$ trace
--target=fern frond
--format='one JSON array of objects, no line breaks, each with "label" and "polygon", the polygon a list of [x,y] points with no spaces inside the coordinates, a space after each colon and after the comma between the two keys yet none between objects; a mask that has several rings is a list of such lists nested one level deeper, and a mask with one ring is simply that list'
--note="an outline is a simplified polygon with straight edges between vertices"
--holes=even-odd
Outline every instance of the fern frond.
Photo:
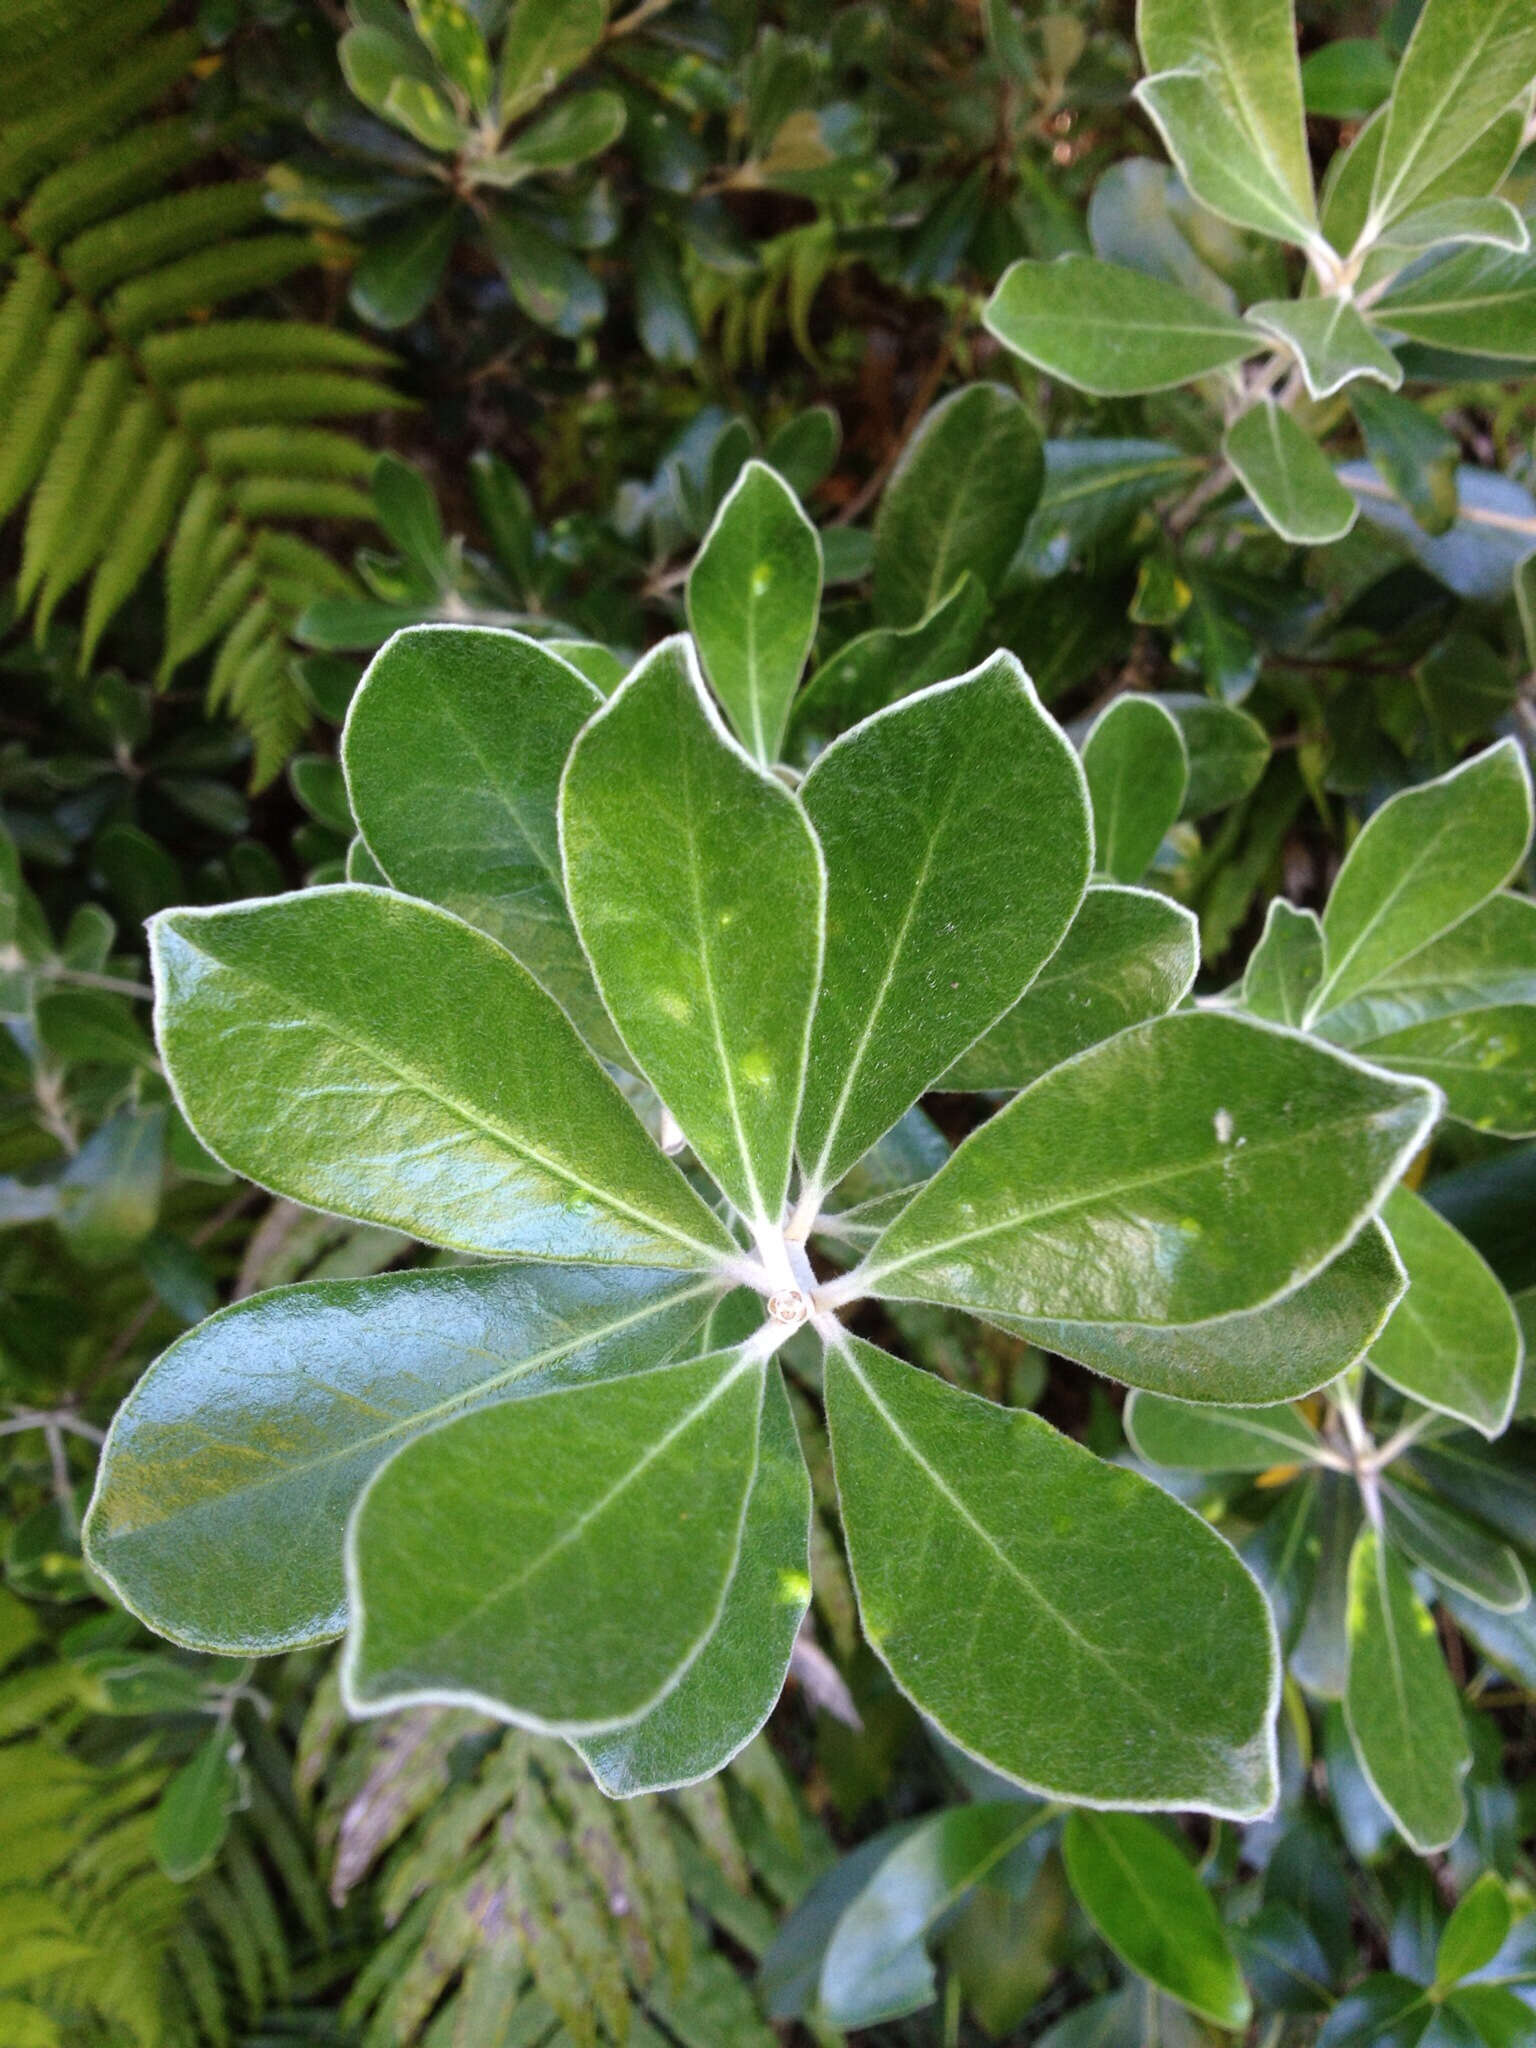
[{"label": "fern frond", "polygon": [[41,257],[31,254],[22,257],[0,304],[0,388],[14,392],[18,374],[37,357],[59,294],[59,282],[51,267]]},{"label": "fern frond", "polygon": [[369,369],[389,367],[395,359],[369,342],[336,330],[296,323],[249,320],[221,320],[146,337],[139,351],[148,371],[162,386],[171,387],[185,379],[223,370],[274,367],[286,369],[317,367]]},{"label": "fern frond", "polygon": [[316,261],[317,248],[310,236],[300,234],[269,232],[196,253],[142,274],[119,286],[107,300],[102,312],[110,328],[123,339],[131,342],[168,320],[209,310],[228,299],[274,286]]},{"label": "fern frond", "polygon": [[36,249],[52,252],[66,239],[147,194],[163,190],[167,181],[207,155],[206,133],[184,115],[134,129],[116,141],[62,166],[39,184],[19,216],[19,231]]},{"label": "fern frond", "polygon": [[154,106],[187,71],[198,54],[198,39],[191,30],[173,32],[132,50],[108,76],[81,90],[75,67],[60,67],[60,81],[69,80],[65,96],[8,125],[0,144],[0,204],[12,204],[36,180],[81,148],[113,137],[131,120]]},{"label": "fern frond", "polygon": [[239,479],[231,485],[231,499],[240,512],[251,518],[335,519],[370,520],[373,516],[373,501],[367,494],[345,484],[300,477],[262,476]]},{"label": "fern frond", "polygon": [[316,418],[405,407],[410,401],[371,379],[321,369],[227,374],[189,380],[177,389],[178,414],[193,432],[200,434],[235,424],[280,420],[308,421]]},{"label": "fern frond", "polygon": [[261,222],[264,212],[260,190],[250,182],[234,182],[204,186],[152,200],[79,233],[66,243],[57,259],[67,279],[81,293],[95,296],[124,279],[218,243]]},{"label": "fern frond", "polygon": [[203,439],[208,460],[220,474],[303,476],[327,480],[365,479],[372,474],[373,454],[350,436],[319,428],[287,424],[280,426],[236,426],[210,431]]},{"label": "fern frond", "polygon": [[407,403],[375,374],[393,361],[373,344],[302,322],[220,316],[232,302],[277,285],[318,257],[313,236],[268,225],[259,181],[176,182],[206,159],[214,141],[184,109],[159,107],[188,76],[202,46],[194,32],[161,29],[166,0],[124,0],[105,11],[78,0],[9,0],[0,14],[0,44],[33,90],[10,98],[25,109],[0,135],[0,384],[10,401],[0,422],[0,519],[28,504],[20,585],[39,635],[68,594],[88,582],[80,647],[82,672],[118,609],[167,547],[164,681],[182,662],[213,649],[209,695],[251,728],[257,786],[277,772],[309,722],[287,643],[290,621],[316,595],[351,591],[351,579],[287,525],[318,519],[370,519],[369,450],[325,422]]},{"label": "fern frond", "polygon": [[[348,1726],[338,1715],[333,1680],[318,1691],[300,1748],[300,1777],[326,1785],[318,1837],[335,1845],[333,1896],[353,1890],[377,1870],[377,1906],[391,1929],[349,1994],[344,2016],[364,2027],[363,2048],[477,2048],[484,2042],[560,2040],[577,2048],[676,2041],[772,2048],[773,2040],[736,1968],[711,1948],[711,1926],[754,1953],[765,1951],[780,1907],[799,1894],[832,1853],[764,1742],[705,1793],[608,1802],[566,1746],[460,1713],[420,1709],[389,1722]],[[763,1844],[774,1842],[775,1876],[764,1876]]]},{"label": "fern frond", "polygon": [[135,480],[148,469],[165,438],[165,424],[151,396],[140,393],[126,406],[103,450],[89,513],[79,520],[65,544],[54,553],[36,609],[35,632],[40,645],[56,603],[91,569],[116,531]]},{"label": "fern frond", "polygon": [[33,495],[24,536],[18,598],[23,607],[29,604],[55,556],[61,551],[77,504],[88,501],[98,455],[133,384],[128,360],[114,353],[92,360],[79,380],[74,402],[54,442]]},{"label": "fern frond", "polygon": [[15,401],[0,429],[0,518],[8,515],[20,503],[34,484],[74,397],[92,334],[92,321],[87,307],[75,302],[56,315],[45,331],[31,377],[23,379],[15,388]]},{"label": "fern frond", "polygon": [[93,579],[83,627],[80,660],[82,668],[89,665],[102,632],[158,554],[174,524],[178,509],[196,472],[197,456],[191,440],[180,431],[169,434],[146,470],[132,502],[100,562]]}]

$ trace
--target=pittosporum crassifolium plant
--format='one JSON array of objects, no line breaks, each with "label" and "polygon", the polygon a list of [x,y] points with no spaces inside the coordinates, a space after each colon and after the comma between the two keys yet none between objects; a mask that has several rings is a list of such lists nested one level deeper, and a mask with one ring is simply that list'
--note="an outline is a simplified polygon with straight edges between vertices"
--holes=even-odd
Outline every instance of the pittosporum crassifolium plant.
[{"label": "pittosporum crassifolium plant", "polygon": [[[1144,1476],[1106,1465],[1035,1416],[962,1393],[851,1334],[842,1315],[866,1299],[959,1307],[1154,1394],[1229,1405],[1292,1400],[1337,1379],[1380,1333],[1404,1288],[1403,1264],[1377,1214],[1442,1108],[1437,1087],[1268,1017],[1182,1005],[1197,966],[1193,920],[1161,896],[1095,877],[1095,840],[1125,844],[1102,723],[1080,761],[1008,654],[898,700],[840,735],[800,777],[777,758],[819,612],[819,542],[783,481],[754,462],[721,508],[688,581],[691,629],[648,653],[607,698],[556,654],[517,634],[447,626],[403,631],[378,655],[352,706],[343,746],[362,881],[154,921],[160,1050],[188,1121],[218,1158],[300,1202],[405,1230],[459,1257],[424,1271],[280,1289],[222,1310],[173,1346],[128,1398],[105,1453],[86,1538],[93,1564],[151,1626],[197,1647],[268,1651],[347,1633],[343,1685],[356,1712],[456,1700],[571,1739],[614,1793],[661,1787],[717,1770],[772,1709],[808,1597],[808,1485],[775,1355],[798,1330],[815,1333],[846,1536],[866,1634],[902,1688],[953,1741],[1019,1782],[1080,1803],[1258,1815],[1275,1797],[1276,1630],[1258,1584],[1220,1535]],[[838,1185],[936,1084],[1018,1091],[928,1179],[838,1214]],[[1323,933],[1329,1002],[1364,996],[1400,957],[1388,940],[1404,879],[1351,862]],[[1507,878],[1530,827],[1525,769],[1507,746],[1475,768],[1512,821],[1479,896]],[[1451,915],[1459,874],[1429,863],[1412,898],[1421,934]],[[863,1256],[830,1280],[809,1263],[811,1237]]]}]

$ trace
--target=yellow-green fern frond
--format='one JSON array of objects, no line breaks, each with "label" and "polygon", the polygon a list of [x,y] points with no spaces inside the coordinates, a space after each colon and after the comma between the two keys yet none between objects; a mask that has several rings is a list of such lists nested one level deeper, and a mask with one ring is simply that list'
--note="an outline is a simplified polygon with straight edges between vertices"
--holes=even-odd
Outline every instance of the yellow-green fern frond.
[{"label": "yellow-green fern frond", "polygon": [[368,342],[305,322],[240,317],[237,302],[275,287],[318,258],[314,237],[270,224],[258,181],[208,178],[205,168],[217,140],[185,104],[201,45],[194,31],[165,27],[166,0],[126,0],[105,10],[80,0],[9,0],[0,14],[0,62],[11,116],[0,127],[0,382],[0,517],[23,517],[19,595],[41,636],[58,607],[83,591],[82,673],[116,614],[157,559],[165,558],[164,679],[193,657],[210,659],[210,698],[248,725],[255,743],[254,782],[270,781],[308,724],[287,641],[294,615],[317,596],[348,593],[351,581],[293,523],[370,520],[368,448],[327,423],[404,404],[380,375],[393,360]]}]

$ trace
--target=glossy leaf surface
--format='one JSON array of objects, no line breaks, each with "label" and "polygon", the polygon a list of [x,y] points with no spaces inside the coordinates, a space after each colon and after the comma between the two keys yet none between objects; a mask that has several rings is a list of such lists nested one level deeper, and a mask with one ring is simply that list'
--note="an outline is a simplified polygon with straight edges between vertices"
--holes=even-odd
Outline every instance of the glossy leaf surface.
[{"label": "glossy leaf surface", "polygon": [[1223,453],[1266,521],[1285,539],[1299,545],[1318,545],[1342,538],[1354,524],[1357,508],[1353,496],[1335,475],[1327,457],[1287,410],[1267,398],[1260,398],[1237,418],[1223,437]]},{"label": "glossy leaf surface", "polygon": [[1271,756],[1268,736],[1261,724],[1244,711],[1196,693],[1160,692],[1159,700],[1174,717],[1184,738],[1189,761],[1189,779],[1182,815],[1198,819],[1241,799],[1256,787]]},{"label": "glossy leaf surface", "polygon": [[1354,843],[1329,896],[1323,919],[1327,957],[1325,978],[1309,1009],[1309,1021],[1325,1017],[1394,971],[1481,904],[1510,877],[1522,859],[1532,832],[1530,778],[1517,744],[1506,739],[1434,781],[1396,795],[1373,815]]},{"label": "glossy leaf surface", "polygon": [[397,634],[372,661],[349,711],[344,746],[350,801],[367,847],[394,887],[440,905],[497,938],[558,1001],[600,1053],[618,1055],[617,1041],[600,1005],[565,903],[558,839],[557,804],[560,776],[577,733],[602,700],[590,683],[545,647],[515,634],[477,627],[421,626]]},{"label": "glossy leaf surface", "polygon": [[1130,693],[1116,697],[1094,722],[1083,746],[1083,766],[1092,803],[1096,867],[1113,882],[1137,884],[1150,866],[1164,837],[1181,815],[1189,780],[1188,754],[1179,725],[1154,696]]},{"label": "glossy leaf surface", "polygon": [[1461,1783],[1470,1761],[1457,1692],[1446,1669],[1432,1617],[1415,1595],[1404,1565],[1374,1531],[1365,1528],[1355,1542],[1349,1565],[1348,1598],[1349,1665],[1344,1707],[1351,1740],[1372,1787],[1415,1850],[1424,1855],[1447,1846],[1459,1833],[1466,1815]]},{"label": "glossy leaf surface", "polygon": [[1307,299],[1266,301],[1247,309],[1246,318],[1265,333],[1283,342],[1299,362],[1308,394],[1313,400],[1325,399],[1361,377],[1396,391],[1404,376],[1401,365],[1360,314],[1352,301],[1339,295]]},{"label": "glossy leaf surface", "polygon": [[696,1332],[717,1292],[709,1282],[653,1271],[530,1265],[413,1272],[360,1280],[313,1282],[237,1301],[182,1337],[144,1374],[119,1412],[103,1458],[85,1535],[92,1561],[127,1605],[161,1633],[198,1648],[262,1654],[339,1634],[346,1622],[342,1558],[345,1520],[369,1476],[404,1440],[470,1407],[663,1363]]},{"label": "glossy leaf surface", "polygon": [[928,1817],[892,1848],[836,1924],[823,1961],[818,1988],[818,2014],[837,2028],[867,2027],[926,2005],[937,1996],[936,1973],[923,1945],[924,1937],[1038,1825],[1037,1811],[1019,1801],[990,1801],[948,1809]]},{"label": "glossy leaf surface", "polygon": [[1524,1343],[1513,1306],[1497,1279],[1469,1241],[1419,1197],[1401,1187],[1390,1194],[1381,1214],[1409,1274],[1408,1290],[1371,1348],[1371,1364],[1381,1377],[1419,1401],[1464,1420],[1490,1438],[1501,1433],[1508,1421],[1518,1386]]},{"label": "glossy leaf surface", "polygon": [[1536,1005],[1536,900],[1500,892],[1439,936],[1377,975],[1363,995],[1328,1012],[1325,1031],[1334,1042],[1354,1047],[1374,1047],[1415,1026],[1482,1011]]},{"label": "glossy leaf surface", "polygon": [[[1277,1675],[1270,1614],[1257,1587],[1219,1536],[1151,1483],[1102,1463],[1027,1411],[999,1409],[850,1338],[827,1355],[826,1394],[843,1521],[866,1634],[901,1686],[949,1738],[1007,1776],[1052,1795],[1110,1805],[1182,1805],[1252,1816],[1274,1796],[1270,1719]],[[1138,1558],[1136,1598],[1126,1599],[1125,1556]]]},{"label": "glossy leaf surface", "polygon": [[1408,338],[1438,348],[1518,361],[1536,359],[1536,259],[1527,254],[1473,246],[1450,252],[1431,265],[1415,269],[1385,293],[1376,310],[1382,325]]},{"label": "glossy leaf surface", "polygon": [[1265,340],[1232,315],[1159,278],[1085,256],[1071,255],[1047,263],[1026,259],[1014,264],[1004,276],[985,309],[984,324],[1007,348],[1074,387],[1101,396],[1124,396],[1174,387],[1265,349]]},{"label": "glossy leaf surface", "polygon": [[1247,2026],[1252,2004],[1211,1896],[1183,1853],[1156,1825],[1133,1814],[1098,1813],[1080,1809],[1069,1815],[1063,1838],[1063,1855],[1073,1891],[1102,1936],[1132,1969],[1214,2024],[1230,2030]]},{"label": "glossy leaf surface", "polygon": [[759,1730],[779,1698],[798,1631],[810,1599],[808,1539],[812,1506],[809,1480],[781,1375],[770,1367],[766,1385],[757,1466],[743,1520],[740,1556],[713,1630],[691,1667],[660,1703],[637,1721],[582,1739],[577,1746],[602,1789],[613,1798],[689,1783],[721,1769]]},{"label": "glossy leaf surface", "polygon": [[848,641],[814,672],[795,703],[791,716],[791,746],[797,749],[808,737],[831,736],[914,691],[956,676],[967,668],[987,610],[987,593],[978,578],[967,570],[922,619],[908,627],[874,627]]},{"label": "glossy leaf surface", "polygon": [[1202,203],[1229,221],[1293,242],[1304,243],[1316,232],[1316,214],[1303,114],[1301,80],[1290,0],[1140,0],[1136,30],[1149,74],[1135,92],[1162,132],[1187,187]]},{"label": "glossy leaf surface", "polygon": [[1081,776],[1065,736],[1043,713],[1018,661],[1000,653],[968,676],[907,698],[849,732],[820,755],[802,785],[802,801],[821,842],[827,866],[827,944],[797,1144],[806,1178],[819,1190],[833,1185],[969,1045],[1013,1005],[1060,943],[1080,904],[1091,863],[1089,829]]},{"label": "glossy leaf surface", "polygon": [[699,1157],[743,1215],[777,1223],[787,1185],[822,950],[823,882],[820,852],[798,800],[731,741],[706,697],[687,641],[671,640],[640,663],[585,729],[570,758],[560,802],[568,899],[607,1007],[637,1065],[671,1111]]},{"label": "glossy leaf surface", "polygon": [[1383,224],[1401,216],[1491,127],[1536,75],[1536,20],[1522,0],[1427,0],[1401,62],[1386,113],[1371,197],[1371,221]]},{"label": "glossy leaf surface", "polygon": [[904,451],[884,491],[875,524],[874,595],[879,622],[905,628],[926,617],[967,570],[990,592],[1019,545],[1039,495],[1044,472],[1041,441],[1021,399],[1001,385],[980,382],[960,389],[931,410]]},{"label": "glossy leaf surface", "polygon": [[1299,1037],[1210,1012],[1185,1012],[1125,1032],[1039,1080],[967,1140],[874,1246],[865,1276],[868,1291],[1015,1316],[1148,1324],[1187,1323],[1252,1307],[1308,1279],[1347,1243],[1420,1141],[1435,1111],[1433,1091],[1399,1083]]},{"label": "glossy leaf surface", "polygon": [[1128,1400],[1123,1419],[1132,1446],[1145,1461],[1172,1469],[1199,1471],[1264,1472],[1272,1467],[1306,1462],[1320,1443],[1317,1433],[1294,1406],[1231,1409],[1176,1401],[1138,1391]]},{"label": "glossy leaf surface", "polygon": [[1448,1115],[1482,1130],[1516,1138],[1536,1132],[1536,1011],[1524,1004],[1481,1009],[1428,1020],[1375,1040],[1363,1049],[1365,1056],[1395,1070],[1420,1074],[1443,1088]]},{"label": "glossy leaf surface", "polygon": [[347,1538],[348,1595],[353,1618],[343,1670],[344,1692],[355,1712],[381,1712],[414,1701],[455,1700],[527,1725],[578,1733],[634,1718],[660,1704],[709,1643],[736,1569],[755,1469],[766,1367],[737,1350],[511,1402],[460,1417],[410,1443],[375,1475],[355,1510]]},{"label": "glossy leaf surface", "polygon": [[719,508],[687,580],[687,613],[704,668],[739,737],[757,761],[769,766],[778,758],[794,696],[815,633],[820,605],[822,568],[820,540],[791,490],[774,471],[755,459],[747,463]]},{"label": "glossy leaf surface", "polygon": [[989,1308],[986,1320],[1127,1384],[1188,1402],[1214,1401],[1262,1407],[1313,1392],[1360,1358],[1385,1323],[1405,1284],[1402,1267],[1385,1232],[1373,1219],[1344,1251],[1302,1286],[1259,1307],[1193,1323],[1157,1326],[1014,1317]]},{"label": "glossy leaf surface", "polygon": [[1531,1594],[1526,1572],[1516,1551],[1430,1494],[1384,1477],[1381,1488],[1385,1533],[1406,1558],[1430,1572],[1436,1580],[1495,1612],[1513,1613],[1525,1608]]},{"label": "glossy leaf surface", "polygon": [[1324,950],[1322,928],[1314,911],[1296,909],[1281,897],[1271,901],[1260,941],[1249,958],[1241,987],[1242,1006],[1260,1019],[1300,1028],[1324,975]]},{"label": "glossy leaf surface", "polygon": [[1124,1029],[1172,1010],[1190,989],[1199,963],[1198,929],[1189,911],[1154,891],[1100,884],[1089,887],[1068,933],[1019,1002],[957,1061],[943,1078],[943,1087],[958,1090],[1019,1089],[1078,1053]]},{"label": "glossy leaf surface", "polygon": [[445,912],[370,888],[345,885],[218,910],[165,912],[152,926],[160,1046],[190,1123],[211,1152],[239,1171],[312,1206],[405,1230],[428,1241],[488,1254],[659,1266],[702,1267],[731,1252],[730,1237],[651,1140],[551,998],[496,942]]}]

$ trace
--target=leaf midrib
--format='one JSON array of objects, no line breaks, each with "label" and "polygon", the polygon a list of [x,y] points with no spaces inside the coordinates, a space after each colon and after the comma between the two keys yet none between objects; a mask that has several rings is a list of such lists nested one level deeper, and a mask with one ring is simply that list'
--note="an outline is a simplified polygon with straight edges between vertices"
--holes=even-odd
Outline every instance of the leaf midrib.
[{"label": "leaf midrib", "polygon": [[[345,1445],[233,1486],[221,1488],[217,1496],[172,1508],[153,1521],[145,1521],[120,1534],[120,1540],[129,1540],[172,1523],[195,1519],[231,1500],[271,1488],[279,1489],[397,1438],[418,1435],[440,1420],[480,1405],[489,1393],[685,1303],[718,1290],[713,1279],[689,1284],[623,1317],[572,1336],[541,1351],[510,1362],[481,1346],[446,1337],[431,1326],[415,1331],[392,1325],[390,1338],[425,1337],[442,1348],[497,1361],[505,1368],[450,1399],[442,1400]],[[219,1443],[219,1450],[248,1450],[248,1446]],[[647,1370],[662,1370],[669,1364],[689,1361],[665,1360]],[[558,1387],[545,1390],[552,1395],[577,1390]]]},{"label": "leaf midrib", "polygon": [[[338,1043],[372,1061],[426,1099],[459,1117],[463,1123],[508,1152],[531,1163],[585,1195],[602,1208],[633,1221],[671,1241],[705,1254],[711,1265],[730,1255],[721,1247],[712,1247],[583,1179],[580,1175],[490,1122],[421,1075],[412,1065],[393,1058],[338,1024],[333,1014],[322,1004],[314,1004],[309,1021],[311,1028],[322,1025]],[[222,971],[247,982],[267,996],[285,997],[286,990],[251,969],[248,963],[235,967],[216,954],[193,947]],[[580,1056],[592,1059],[570,1026]],[[553,1003],[547,992],[534,982],[542,998]],[[633,1114],[615,1090],[618,1102],[628,1114]],[[182,943],[193,946],[183,931],[179,933]]]},{"label": "leaf midrib", "polygon": [[[1002,1220],[910,1252],[886,1266],[873,1267],[859,1276],[871,1290],[876,1282],[907,1267],[945,1255],[968,1244],[1008,1231],[1036,1225],[1093,1205],[1160,1185],[1172,1185],[1187,1177],[1225,1164],[1232,1155],[1230,1147],[1176,1169],[1158,1169],[1121,1182],[1104,1184],[1070,1200],[1027,1211],[1022,1210]],[[1263,1157],[1315,1139],[1321,1126],[1312,1126],[1303,1131],[1247,1143],[1243,1148],[1245,1160]],[[1368,1130],[1392,1114],[1390,1109],[1334,1121],[1326,1127],[1336,1137],[1349,1137]],[[940,1175],[950,1170],[953,1160],[927,1186],[938,1186]]]},{"label": "leaf midrib", "polygon": [[[1104,1671],[1108,1680],[1140,1705],[1155,1724],[1178,1737],[1181,1748],[1191,1742],[1181,1722],[1169,1716],[1162,1704],[1126,1678],[1108,1654],[1080,1632],[1007,1552],[921,1451],[882,1400],[846,1339],[838,1338],[836,1348],[866,1396],[896,1440],[965,1523],[1034,1602],[1045,1611],[1067,1637]],[[1197,1737],[1193,1744],[1197,1750],[1206,1746]]]}]

